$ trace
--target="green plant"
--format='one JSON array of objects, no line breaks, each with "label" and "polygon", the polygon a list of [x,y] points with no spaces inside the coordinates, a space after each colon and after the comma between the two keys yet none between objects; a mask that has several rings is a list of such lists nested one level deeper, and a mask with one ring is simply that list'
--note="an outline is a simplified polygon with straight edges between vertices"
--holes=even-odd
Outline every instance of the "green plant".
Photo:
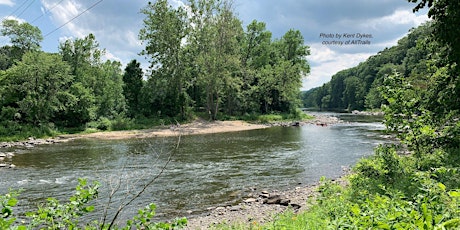
[{"label": "green plant", "polygon": [[27,215],[31,220],[30,227],[33,228],[39,227],[42,229],[76,229],[79,225],[79,218],[85,214],[91,212],[95,209],[93,205],[88,205],[89,202],[97,198],[98,194],[99,183],[95,182],[91,185],[88,184],[86,179],[79,179],[79,183],[76,187],[76,193],[70,197],[69,202],[61,204],[56,198],[48,198],[46,204],[39,206],[37,211],[27,213]]},{"label": "green plant", "polygon": [[95,206],[90,203],[98,197],[99,182],[93,182],[90,185],[86,179],[79,179],[79,183],[76,187],[76,191],[74,195],[70,197],[68,201],[63,203],[54,198],[48,198],[46,202],[38,207],[37,211],[30,211],[26,214],[27,218],[22,224],[17,224],[15,216],[13,212],[13,208],[18,202],[19,191],[11,191],[8,193],[0,196],[0,205],[1,210],[0,214],[0,229],[15,229],[19,230],[34,229],[88,229],[86,230],[101,229],[105,230],[112,229],[121,229],[125,230],[136,229],[179,229],[183,227],[188,223],[186,218],[176,219],[170,223],[158,222],[151,221],[155,214],[155,205],[151,204],[139,210],[137,214],[127,221],[125,226],[110,225],[102,223],[98,220],[91,221],[85,218],[86,214],[95,211]]},{"label": "green plant", "polygon": [[[4,195],[0,195],[0,229],[10,229],[15,222],[16,221],[16,217],[14,217],[13,208],[17,203],[18,202],[17,197],[19,195],[18,191],[11,191],[10,189],[10,192]],[[20,229],[24,229],[22,226],[21,228],[17,228]]]}]

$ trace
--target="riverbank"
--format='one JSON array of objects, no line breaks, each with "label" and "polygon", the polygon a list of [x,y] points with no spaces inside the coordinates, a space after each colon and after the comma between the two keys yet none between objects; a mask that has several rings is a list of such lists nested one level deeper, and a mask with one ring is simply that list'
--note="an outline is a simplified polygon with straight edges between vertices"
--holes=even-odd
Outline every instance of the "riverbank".
[{"label": "riverbank", "polygon": [[202,120],[196,120],[190,123],[181,125],[160,126],[152,129],[138,130],[112,131],[90,133],[88,134],[68,134],[60,135],[54,138],[38,139],[31,137],[24,141],[8,142],[0,142],[0,149],[13,148],[11,147],[26,148],[32,148],[37,145],[60,143],[70,141],[76,139],[103,139],[112,140],[138,138],[161,137],[177,136],[181,135],[206,134],[228,132],[242,131],[267,128],[271,126],[264,124],[254,124],[241,121],[216,121],[210,122]]},{"label": "riverbank", "polygon": [[325,115],[315,115],[314,118],[306,121],[290,121],[286,122],[282,121],[263,124],[245,122],[240,120],[228,121],[207,121],[202,119],[198,119],[187,124],[169,125],[170,126],[163,125],[152,129],[138,130],[110,131],[98,132],[86,134],[68,134],[60,135],[54,138],[38,139],[30,136],[27,140],[12,142],[0,142],[0,150],[13,147],[26,148],[32,148],[37,145],[60,143],[83,138],[94,139],[108,139],[112,140],[136,138],[165,137],[183,135],[206,134],[243,131],[268,128],[274,126],[299,126],[309,124],[325,126],[342,122],[337,117]]},{"label": "riverbank", "polygon": [[70,134],[60,135],[56,137],[43,139],[30,137],[26,140],[13,142],[0,142],[0,168],[13,168],[14,166],[11,161],[11,158],[20,151],[34,148],[35,146],[67,142],[77,139],[92,139],[115,140],[138,138],[164,137],[190,135],[219,133],[243,131],[268,128],[274,126],[294,126],[311,125],[326,126],[342,122],[337,117],[325,115],[315,115],[312,119],[304,121],[282,121],[262,124],[256,123],[251,123],[239,120],[229,121],[210,121],[199,119],[186,124],[166,125],[156,127],[152,129],[138,130],[114,131],[98,132],[86,134]]},{"label": "riverbank", "polygon": [[[309,207],[309,203],[317,194],[319,183],[308,185],[300,185],[294,188],[282,191],[273,191],[255,190],[245,198],[243,199],[241,203],[233,206],[210,207],[208,213],[202,216],[188,218],[188,223],[185,230],[201,230],[217,228],[222,225],[229,226],[244,226],[249,227],[253,225],[265,224],[276,220],[276,216],[290,209],[296,213],[306,211]],[[345,187],[347,183],[343,176],[335,181]],[[343,172],[348,174],[348,171]]]}]

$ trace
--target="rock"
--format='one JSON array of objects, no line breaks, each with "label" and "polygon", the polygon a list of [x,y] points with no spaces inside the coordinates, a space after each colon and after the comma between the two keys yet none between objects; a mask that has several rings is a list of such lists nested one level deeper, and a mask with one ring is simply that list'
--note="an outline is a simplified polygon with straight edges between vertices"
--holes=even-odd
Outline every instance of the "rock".
[{"label": "rock", "polygon": [[230,207],[230,211],[238,211],[242,210],[242,207],[239,205],[235,206]]},{"label": "rock", "polygon": [[224,207],[217,207],[215,210],[215,211],[220,212],[222,212],[226,210],[226,208]]},{"label": "rock", "polygon": [[13,164],[12,165],[11,163],[10,168],[15,168],[17,166]]},{"label": "rock", "polygon": [[281,200],[282,200],[280,195],[272,195],[270,196],[266,199],[265,199],[263,203],[268,204],[280,204]]},{"label": "rock", "polygon": [[0,157],[4,157],[3,158],[7,156],[5,153],[1,153],[0,151]]},{"label": "rock", "polygon": [[255,203],[257,200],[254,198],[249,198],[245,200],[242,202],[249,203]]},{"label": "rock", "polygon": [[11,152],[7,153],[6,152],[6,157],[9,158],[10,158],[14,157],[14,153],[9,153]]},{"label": "rock", "polygon": [[186,213],[190,215],[191,214],[194,212],[190,210],[187,210]]},{"label": "rock", "polygon": [[301,208],[301,205],[293,203],[290,203],[289,206],[290,206],[294,209],[296,210]]},{"label": "rock", "polygon": [[0,164],[0,168],[7,167],[7,164],[2,164],[4,163]]},{"label": "rock", "polygon": [[281,199],[279,203],[280,205],[287,206],[290,204],[290,200],[285,198],[283,199]]},{"label": "rock", "polygon": [[259,196],[263,198],[269,198],[270,195],[268,191],[262,191]]},{"label": "rock", "polygon": [[0,157],[0,161],[4,161],[5,157]]}]

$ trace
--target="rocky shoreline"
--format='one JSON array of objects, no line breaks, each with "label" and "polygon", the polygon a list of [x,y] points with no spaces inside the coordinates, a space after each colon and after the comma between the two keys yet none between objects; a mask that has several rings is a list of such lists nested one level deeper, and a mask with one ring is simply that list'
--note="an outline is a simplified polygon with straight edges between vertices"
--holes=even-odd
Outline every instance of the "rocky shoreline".
[{"label": "rocky shoreline", "polygon": [[69,135],[68,137],[60,136],[54,138],[40,139],[36,139],[31,137],[24,141],[8,142],[0,142],[0,168],[7,168],[11,169],[16,167],[12,162],[12,158],[21,150],[33,148],[38,145],[52,144],[59,143],[67,142],[74,139],[74,138]]},{"label": "rocky shoreline", "polygon": [[[317,194],[319,183],[303,186],[300,185],[292,189],[281,191],[255,191],[242,200],[239,204],[231,206],[209,207],[207,213],[201,216],[188,218],[188,223],[185,229],[190,230],[198,230],[211,229],[221,224],[250,226],[256,224],[262,224],[274,221],[278,215],[288,210],[290,210],[296,213],[307,210],[309,207],[309,200],[313,199]],[[341,186],[346,186],[346,181],[343,177],[336,180]]]}]

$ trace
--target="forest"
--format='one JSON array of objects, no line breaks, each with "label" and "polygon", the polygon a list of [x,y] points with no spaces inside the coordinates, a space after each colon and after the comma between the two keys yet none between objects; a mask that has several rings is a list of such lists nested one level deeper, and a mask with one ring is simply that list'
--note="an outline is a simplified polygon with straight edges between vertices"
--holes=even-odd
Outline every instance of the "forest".
[{"label": "forest", "polygon": [[40,45],[43,37],[39,28],[25,22],[8,19],[2,20],[1,35],[9,38],[9,44],[0,47],[0,136],[35,136],[52,135],[60,130],[84,130],[88,128],[103,130],[130,129],[135,124],[157,120],[177,122],[188,120],[197,114],[209,120],[221,119],[226,116],[254,116],[260,114],[295,114],[300,102],[301,79],[309,73],[309,66],[306,60],[310,48],[304,44],[303,36],[298,30],[290,29],[280,38],[274,38],[264,22],[253,21],[245,28],[232,10],[231,1],[191,1],[186,11],[185,7],[172,8],[166,0],[160,0],[149,4],[140,11],[145,16],[143,27],[139,32],[139,38],[145,46],[141,54],[150,62],[149,69],[143,70],[135,58],[123,68],[120,62],[103,59],[105,50],[100,47],[94,35],[90,34],[83,38],[69,39],[59,44],[59,53],[47,53],[42,51]]}]

